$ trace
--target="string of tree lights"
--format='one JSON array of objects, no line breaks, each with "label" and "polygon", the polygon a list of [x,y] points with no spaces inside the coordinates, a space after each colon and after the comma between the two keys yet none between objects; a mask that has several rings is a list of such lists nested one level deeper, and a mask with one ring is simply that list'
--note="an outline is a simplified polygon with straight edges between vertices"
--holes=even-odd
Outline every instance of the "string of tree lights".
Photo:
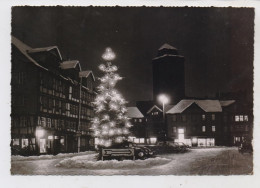
[{"label": "string of tree lights", "polygon": [[96,139],[96,145],[108,147],[116,143],[120,143],[124,141],[128,137],[129,133],[129,128],[132,126],[129,119],[126,115],[127,109],[125,105],[126,103],[125,99],[122,96],[115,88],[117,82],[122,79],[117,72],[118,70],[117,66],[112,65],[111,61],[115,58],[115,55],[111,48],[107,48],[105,52],[101,57],[106,61],[106,65],[104,64],[99,65],[99,69],[105,74],[99,79],[101,84],[97,87],[98,93],[94,101],[95,111],[96,112],[92,122],[92,127],[94,130],[94,136]]}]

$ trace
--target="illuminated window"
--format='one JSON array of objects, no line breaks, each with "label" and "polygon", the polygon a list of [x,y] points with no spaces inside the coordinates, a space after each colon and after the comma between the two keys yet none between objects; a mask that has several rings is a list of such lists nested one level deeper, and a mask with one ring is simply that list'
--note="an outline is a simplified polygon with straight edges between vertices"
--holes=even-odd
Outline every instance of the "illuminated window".
[{"label": "illuminated window", "polygon": [[215,132],[216,130],[215,126],[212,126],[212,132]]},{"label": "illuminated window", "polygon": [[204,126],[202,126],[202,132],[205,132],[206,131],[206,127]]},{"label": "illuminated window", "polygon": [[142,122],[142,119],[139,119],[139,122]]},{"label": "illuminated window", "polygon": [[245,115],[244,117],[244,121],[248,121],[248,115]]},{"label": "illuminated window", "polygon": [[214,122],[215,118],[215,114],[212,114],[212,119]]},{"label": "illuminated window", "polygon": [[205,121],[206,117],[204,113],[202,116],[202,120]]},{"label": "illuminated window", "polygon": [[134,122],[137,122],[137,119],[134,119]]},{"label": "illuminated window", "polygon": [[243,120],[243,115],[240,115],[239,117],[239,121],[243,121],[244,119]]},{"label": "illuminated window", "polygon": [[22,139],[22,148],[28,147],[29,143],[28,145],[28,139]]},{"label": "illuminated window", "polygon": [[238,122],[239,120],[239,116],[237,114],[235,117],[235,121]]}]

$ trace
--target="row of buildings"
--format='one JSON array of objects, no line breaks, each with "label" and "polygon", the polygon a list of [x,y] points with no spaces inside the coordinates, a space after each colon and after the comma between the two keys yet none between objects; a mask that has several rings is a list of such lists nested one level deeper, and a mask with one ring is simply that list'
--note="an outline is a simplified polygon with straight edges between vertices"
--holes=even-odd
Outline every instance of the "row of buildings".
[{"label": "row of buildings", "polygon": [[11,72],[12,76],[11,81],[11,147],[13,153],[36,154],[53,154],[61,152],[75,152],[88,150],[94,147],[94,140],[91,136],[90,127],[90,122],[94,114],[92,101],[95,95],[93,88],[93,84],[95,78],[91,70],[82,71],[79,61],[75,60],[65,60],[63,59],[57,46],[52,46],[44,48],[33,48],[25,44],[15,37],[12,37],[12,63]]},{"label": "row of buildings", "polygon": [[[57,46],[53,46],[42,48],[33,48],[25,44],[16,38],[12,36],[11,101],[11,147],[13,153],[28,154],[54,154],[62,152],[76,152],[94,149],[96,140],[92,137],[90,126],[94,113],[92,103],[96,94],[94,88],[95,77],[91,70],[82,70],[78,60],[64,60]],[[157,57],[153,58],[153,100],[147,101],[137,101],[136,106],[128,107],[128,114],[133,124],[131,137],[129,139],[139,144],[155,144],[159,141],[171,140],[177,142],[183,142],[191,146],[197,147],[221,145],[240,145],[243,141],[252,141],[253,123],[253,113],[251,104],[243,100],[245,96],[235,94],[219,95],[214,99],[197,99],[185,97],[185,70],[184,57],[178,54],[178,50],[165,43],[158,51]],[[157,96],[163,93],[167,95],[172,103],[162,106],[157,100]]]},{"label": "row of buildings", "polygon": [[[253,107],[252,102],[246,100],[247,98],[243,92],[227,93],[218,93],[215,98],[209,99],[208,98],[196,99],[185,96],[185,70],[184,57],[178,54],[178,50],[168,44],[165,44],[159,48],[157,56],[152,60],[153,72],[153,100],[147,101],[137,101],[135,106],[128,108],[128,116],[132,118],[132,122],[135,126],[132,128],[133,134],[132,140],[137,143],[146,144],[153,144],[159,141],[163,141],[168,140],[176,142],[182,142],[191,146],[211,146],[220,145],[225,146],[240,145],[243,141],[251,142],[253,133]],[[160,94],[165,94],[171,102],[171,105],[167,105],[163,108],[162,104],[157,99]]]}]

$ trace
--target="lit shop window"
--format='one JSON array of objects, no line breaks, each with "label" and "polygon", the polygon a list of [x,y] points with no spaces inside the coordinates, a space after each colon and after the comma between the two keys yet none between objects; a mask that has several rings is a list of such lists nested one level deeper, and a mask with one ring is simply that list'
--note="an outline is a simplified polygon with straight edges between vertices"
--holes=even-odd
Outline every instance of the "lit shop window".
[{"label": "lit shop window", "polygon": [[29,143],[28,145],[28,139],[22,139],[22,148],[28,147]]},{"label": "lit shop window", "polygon": [[244,117],[244,121],[248,121],[248,116],[246,114]]},{"label": "lit shop window", "polygon": [[238,122],[239,120],[239,116],[237,114],[235,117],[235,121]]},{"label": "lit shop window", "polygon": [[215,118],[215,114],[212,114],[212,119],[214,122]]},{"label": "lit shop window", "polygon": [[239,117],[239,121],[243,121],[244,119],[243,120],[243,115],[240,115]]},{"label": "lit shop window", "polygon": [[206,130],[206,126],[202,126],[202,132],[205,132]]},{"label": "lit shop window", "polygon": [[202,116],[202,120],[205,121],[206,117],[204,113]]},{"label": "lit shop window", "polygon": [[19,146],[19,139],[12,139],[13,143],[12,144],[13,146],[17,146],[15,145]]},{"label": "lit shop window", "polygon": [[214,126],[212,126],[212,132],[215,132],[216,131],[216,127]]}]

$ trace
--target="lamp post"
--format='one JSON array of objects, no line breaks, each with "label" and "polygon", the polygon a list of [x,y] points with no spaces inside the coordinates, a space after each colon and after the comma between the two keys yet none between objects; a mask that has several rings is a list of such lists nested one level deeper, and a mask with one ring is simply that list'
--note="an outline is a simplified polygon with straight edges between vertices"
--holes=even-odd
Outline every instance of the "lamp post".
[{"label": "lamp post", "polygon": [[166,95],[162,94],[158,96],[158,100],[162,103],[163,107],[163,128],[165,132],[164,134],[165,140],[166,138],[166,130],[165,115],[165,103],[166,105],[169,101],[168,97]]}]

